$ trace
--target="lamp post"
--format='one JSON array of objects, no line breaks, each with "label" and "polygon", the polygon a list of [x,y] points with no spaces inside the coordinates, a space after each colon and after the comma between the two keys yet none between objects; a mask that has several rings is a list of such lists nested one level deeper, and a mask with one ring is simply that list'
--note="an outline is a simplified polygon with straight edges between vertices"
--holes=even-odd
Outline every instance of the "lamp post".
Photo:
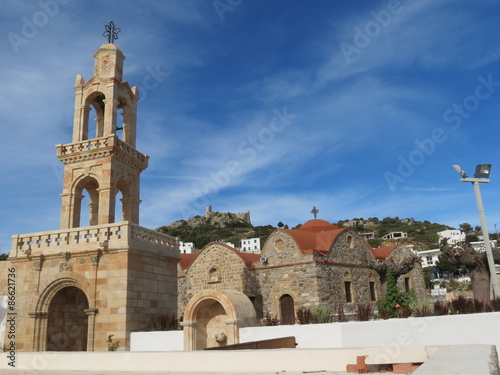
[{"label": "lamp post", "polygon": [[494,297],[500,297],[500,288],[496,274],[496,272],[487,225],[479,185],[479,183],[490,183],[489,176],[491,169],[491,164],[480,164],[476,166],[474,178],[469,178],[465,172],[457,165],[453,165],[453,168],[463,177],[459,180],[462,182],[470,182],[473,184],[478,211],[480,219],[484,242],[490,274],[491,282],[493,289]]}]

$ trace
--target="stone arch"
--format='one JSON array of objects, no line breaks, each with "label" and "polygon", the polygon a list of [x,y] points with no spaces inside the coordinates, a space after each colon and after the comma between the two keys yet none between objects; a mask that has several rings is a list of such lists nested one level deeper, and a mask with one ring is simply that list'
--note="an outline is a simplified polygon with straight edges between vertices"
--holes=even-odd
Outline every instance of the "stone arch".
[{"label": "stone arch", "polygon": [[[36,304],[36,310],[28,315],[35,319],[34,328],[34,351],[55,350],[54,346],[49,343],[49,336],[55,332],[51,327],[54,317],[51,315],[58,311],[54,301],[60,306],[65,297],[64,292],[71,290],[76,297],[75,302],[80,317],[82,318],[79,330],[74,331],[75,336],[82,336],[83,331],[86,343],[84,345],[80,339],[77,347],[73,346],[66,347],[70,349],[93,350],[93,334],[94,318],[96,311],[94,304],[94,294],[89,282],[81,275],[73,272],[60,272],[61,277],[49,283],[42,288],[42,292],[38,294]],[[64,348],[57,348],[57,350],[64,350]],[[76,311],[76,308],[71,311]]]},{"label": "stone arch", "polygon": [[206,289],[198,293],[190,300],[185,309],[183,322],[184,332],[184,350],[199,350],[213,346],[221,346],[235,344],[239,343],[239,327],[252,326],[256,324],[256,317],[255,310],[249,298],[242,293],[235,290],[210,290]]},{"label": "stone arch", "polygon": [[68,286],[59,290],[50,301],[48,309],[47,325],[46,344],[45,350],[50,351],[86,351],[88,344],[88,324],[89,318],[86,312],[89,307],[89,302],[87,297],[81,289],[75,286]]},{"label": "stone arch", "polygon": [[115,221],[130,221],[136,223],[138,222],[138,205],[140,201],[136,197],[136,193],[131,182],[131,178],[127,179],[122,175],[118,180],[116,184],[116,193],[114,197],[115,201],[115,206],[119,211],[120,205],[116,202],[119,192],[122,196],[121,200],[121,212],[116,212],[117,216],[115,217]]},{"label": "stone arch", "polygon": [[99,201],[99,183],[97,178],[91,174],[86,176],[82,176],[78,179],[77,179],[73,185],[71,193],[71,201],[70,206],[72,209],[72,218],[70,227],[75,228],[81,226],[82,207],[82,201],[84,197],[83,192],[85,190],[89,196],[90,201],[89,206],[89,223],[83,226],[92,225],[98,225]]}]

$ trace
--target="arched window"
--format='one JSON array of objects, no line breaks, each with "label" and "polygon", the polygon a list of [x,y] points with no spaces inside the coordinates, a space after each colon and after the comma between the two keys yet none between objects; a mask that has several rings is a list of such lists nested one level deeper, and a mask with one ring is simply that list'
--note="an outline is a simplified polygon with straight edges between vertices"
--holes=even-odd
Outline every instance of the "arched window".
[{"label": "arched window", "polygon": [[344,275],[344,295],[346,303],[351,303],[354,301],[352,277],[350,272],[345,272]]},{"label": "arched window", "polygon": [[286,295],[281,296],[280,300],[281,320],[282,324],[287,325],[291,325],[295,324],[295,314],[294,301],[292,297],[288,294],[284,294]]}]

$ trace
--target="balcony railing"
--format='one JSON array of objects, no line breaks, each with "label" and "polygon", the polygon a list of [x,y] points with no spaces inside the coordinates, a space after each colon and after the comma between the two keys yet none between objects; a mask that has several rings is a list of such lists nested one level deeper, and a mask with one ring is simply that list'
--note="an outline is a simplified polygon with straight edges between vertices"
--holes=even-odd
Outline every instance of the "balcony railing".
[{"label": "balcony railing", "polygon": [[178,239],[174,237],[128,222],[117,223],[74,228],[44,232],[16,235],[12,236],[12,249],[10,254],[10,258],[19,257],[29,255],[47,255],[70,251],[85,251],[103,249],[121,249],[134,248],[147,250],[159,253],[169,252],[178,253]]}]

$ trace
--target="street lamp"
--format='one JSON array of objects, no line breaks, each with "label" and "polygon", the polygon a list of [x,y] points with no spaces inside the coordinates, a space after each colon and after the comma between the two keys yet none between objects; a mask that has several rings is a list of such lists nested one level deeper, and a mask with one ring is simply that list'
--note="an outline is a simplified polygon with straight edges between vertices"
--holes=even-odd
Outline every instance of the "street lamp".
[{"label": "street lamp", "polygon": [[470,182],[473,184],[478,210],[480,219],[484,242],[485,249],[487,257],[491,280],[492,285],[495,298],[500,297],[500,288],[496,274],[496,272],[487,225],[479,186],[479,183],[490,183],[489,177],[491,169],[491,164],[480,164],[476,166],[474,178],[469,178],[459,165],[453,165],[453,167],[461,176],[460,182]]}]

